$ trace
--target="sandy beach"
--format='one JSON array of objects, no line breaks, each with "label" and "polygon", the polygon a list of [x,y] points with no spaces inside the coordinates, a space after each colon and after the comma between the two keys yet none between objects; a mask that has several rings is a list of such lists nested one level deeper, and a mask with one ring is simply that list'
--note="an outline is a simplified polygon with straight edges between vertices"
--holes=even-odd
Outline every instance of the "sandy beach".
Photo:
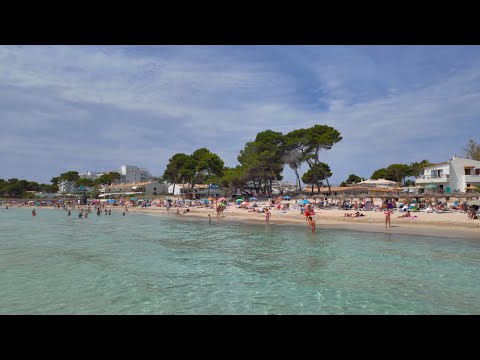
[{"label": "sandy beach", "polygon": [[[323,229],[345,229],[355,231],[378,232],[395,234],[435,236],[454,238],[476,239],[480,241],[480,220],[469,219],[466,213],[460,212],[435,213],[419,212],[411,212],[412,218],[399,218],[405,213],[396,211],[391,216],[391,227],[385,227],[385,214],[381,211],[359,211],[366,216],[356,217],[344,217],[345,213],[353,214],[354,210],[325,209],[317,210],[313,218],[316,224],[317,232]],[[266,224],[265,214],[251,211],[230,203],[221,217],[217,218],[215,210],[210,207],[204,207],[196,206],[179,208],[180,213],[176,214],[177,207],[172,207],[168,213],[165,207],[152,206],[145,208],[128,206],[129,213],[141,213],[156,216],[167,216],[180,219],[184,218],[203,219],[207,222],[209,213],[213,223],[217,221]],[[307,226],[305,216],[301,214],[299,209],[292,209],[284,211],[271,208],[270,224],[275,225]],[[124,211],[124,207],[107,205],[107,209],[117,213]],[[51,206],[35,207],[37,211],[46,208],[55,209]],[[260,208],[267,206],[267,202],[257,202]],[[189,213],[183,213],[185,209],[189,209]],[[32,206],[23,206],[27,209]],[[86,205],[81,207],[86,210]]]},{"label": "sandy beach", "polygon": [[[386,232],[394,234],[425,235],[458,238],[480,239],[480,221],[468,219],[467,214],[461,212],[447,213],[434,213],[416,212],[412,213],[413,218],[398,218],[404,213],[394,212],[391,217],[391,227],[385,228],[385,216],[382,212],[366,211],[360,212],[366,216],[354,218],[350,217],[344,217],[344,213],[353,213],[353,210],[346,210],[330,209],[328,210],[316,210],[316,215],[313,216],[317,227],[317,232],[323,229],[345,229],[357,231],[380,232]],[[212,223],[216,221],[236,221],[248,223],[266,223],[265,214],[250,211],[231,204],[224,213],[222,219],[217,219],[215,209],[202,207],[190,207],[189,213],[183,214],[184,208],[180,208],[180,214],[176,215],[176,208],[171,208],[169,212],[163,207],[129,208],[129,212],[163,216],[178,217],[203,218],[208,222],[208,213],[212,218]],[[270,223],[274,225],[284,225],[307,226],[305,216],[301,214],[299,210],[290,210],[284,211],[273,209],[271,212]],[[258,202],[260,208],[267,203]],[[108,207],[120,211],[124,208]]]}]

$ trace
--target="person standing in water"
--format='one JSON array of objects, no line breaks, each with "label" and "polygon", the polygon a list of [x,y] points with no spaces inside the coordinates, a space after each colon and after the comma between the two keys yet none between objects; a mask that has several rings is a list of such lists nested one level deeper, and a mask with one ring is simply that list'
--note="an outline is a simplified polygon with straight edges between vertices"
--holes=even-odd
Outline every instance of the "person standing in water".
[{"label": "person standing in water", "polygon": [[387,208],[384,212],[385,216],[385,224],[386,228],[388,223],[388,227],[392,226],[390,224],[391,211]]},{"label": "person standing in water", "polygon": [[309,227],[310,227],[312,232],[315,232],[316,230],[316,226],[315,222],[311,216],[309,216]]},{"label": "person standing in water", "polygon": [[69,209],[67,214],[69,215],[67,216],[71,216],[71,211]]},{"label": "person standing in water", "polygon": [[210,226],[211,222],[212,219],[210,214],[208,214],[209,224]]},{"label": "person standing in water", "polygon": [[34,208],[32,211],[32,216],[36,216],[36,212]]},{"label": "person standing in water", "polygon": [[266,223],[269,224],[271,223],[269,222],[271,214],[268,208],[267,208],[265,213],[266,219]]}]

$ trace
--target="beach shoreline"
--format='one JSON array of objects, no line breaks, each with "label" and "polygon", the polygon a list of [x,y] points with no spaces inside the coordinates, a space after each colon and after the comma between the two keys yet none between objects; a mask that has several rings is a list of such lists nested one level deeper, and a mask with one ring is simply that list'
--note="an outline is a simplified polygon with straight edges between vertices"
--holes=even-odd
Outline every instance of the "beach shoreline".
[{"label": "beach shoreline", "polygon": [[[328,209],[330,210],[317,210],[313,217],[316,223],[316,231],[320,232],[324,229],[331,229],[405,235],[442,237],[443,238],[456,238],[480,240],[480,221],[468,219],[467,214],[458,212],[441,214],[418,212],[412,213],[413,218],[398,218],[405,213],[395,212],[391,215],[391,227],[385,227],[384,212],[366,211],[361,212],[364,216],[354,218],[350,217],[344,217],[344,213],[354,213],[350,210]],[[213,226],[216,222],[232,222],[248,224],[266,224],[265,213],[251,212],[245,209],[241,209],[234,205],[229,205],[222,216],[217,218],[215,209],[207,207],[188,207],[189,212],[184,214],[185,207],[179,207],[180,213],[176,214],[177,208],[173,207],[169,211],[164,207],[128,207],[127,215],[131,213],[166,217],[180,219],[193,219],[208,222],[208,213],[211,217]],[[301,215],[299,210],[289,210],[285,212],[273,209],[271,213],[270,224],[273,225],[305,227],[305,231],[309,231],[304,215]],[[125,208],[121,206],[107,206],[108,210],[117,213],[125,212]],[[52,206],[36,207],[28,206],[21,206],[26,209],[57,209]],[[93,209],[90,216],[96,216]],[[259,207],[264,206],[260,202]],[[72,212],[78,212],[75,208]],[[87,206],[82,206],[85,210]]]},{"label": "beach shoreline", "polygon": [[[318,232],[324,229],[334,229],[381,233],[441,237],[480,240],[480,221],[469,220],[466,214],[460,213],[433,214],[421,213],[415,213],[416,218],[397,218],[402,214],[397,212],[392,215],[392,226],[385,228],[383,212],[364,212],[365,216],[357,218],[342,217],[348,211],[340,210],[319,210],[314,217]],[[189,213],[183,214],[184,208],[180,208],[180,214],[176,215],[176,208],[171,208],[169,214],[165,208],[156,207],[142,208],[129,208],[130,213],[140,213],[157,216],[165,216],[177,218],[187,218],[204,219],[208,223],[208,213],[212,218],[212,224],[216,221],[231,222],[250,224],[266,224],[265,214],[249,212],[231,205],[225,212],[224,216],[218,220],[215,209],[194,207],[190,209]],[[295,226],[303,226],[307,229],[305,218],[299,211],[292,210],[286,213],[273,210],[270,220],[270,225]],[[115,211],[123,211],[121,207]],[[451,216],[450,220],[444,216]]]}]

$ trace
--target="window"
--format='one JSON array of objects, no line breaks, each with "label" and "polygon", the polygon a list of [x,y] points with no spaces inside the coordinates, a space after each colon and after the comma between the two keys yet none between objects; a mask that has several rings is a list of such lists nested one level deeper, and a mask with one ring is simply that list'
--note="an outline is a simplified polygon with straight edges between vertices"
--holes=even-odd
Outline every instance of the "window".
[{"label": "window", "polygon": [[465,169],[465,175],[470,175],[471,172],[470,169]]},{"label": "window", "polygon": [[475,169],[475,175],[480,175],[480,169]]},{"label": "window", "polygon": [[442,176],[442,170],[432,170],[431,173],[431,178],[441,178]]}]

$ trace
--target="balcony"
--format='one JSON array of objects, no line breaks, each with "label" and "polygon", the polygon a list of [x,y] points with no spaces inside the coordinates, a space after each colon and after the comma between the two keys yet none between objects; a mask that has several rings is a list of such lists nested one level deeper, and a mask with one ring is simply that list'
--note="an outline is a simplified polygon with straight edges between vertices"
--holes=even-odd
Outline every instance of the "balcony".
[{"label": "balcony", "polygon": [[439,176],[433,175],[435,176],[427,175],[423,175],[416,178],[416,184],[435,183],[448,183],[449,181],[449,176],[448,174],[444,174]]},{"label": "balcony", "polygon": [[465,175],[465,180],[468,184],[468,182],[480,183],[480,175],[476,175],[475,174],[471,175]]}]

